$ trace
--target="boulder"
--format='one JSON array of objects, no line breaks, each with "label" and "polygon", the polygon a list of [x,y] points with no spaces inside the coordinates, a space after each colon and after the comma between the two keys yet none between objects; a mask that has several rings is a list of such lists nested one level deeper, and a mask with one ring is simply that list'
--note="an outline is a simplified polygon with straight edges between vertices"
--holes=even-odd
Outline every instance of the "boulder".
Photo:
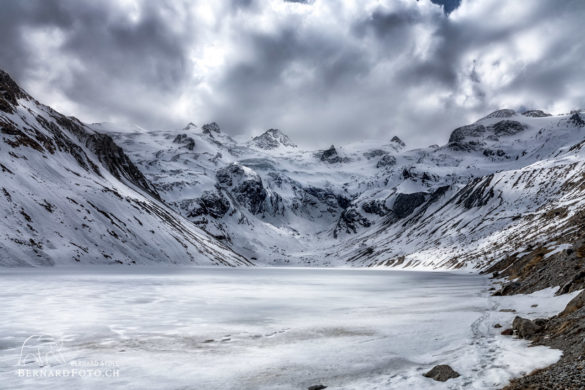
[{"label": "boulder", "polygon": [[444,382],[450,379],[459,377],[461,375],[454,370],[448,365],[438,365],[433,367],[430,371],[422,375],[428,378],[435,379],[433,380]]},{"label": "boulder", "polygon": [[318,385],[313,385],[308,387],[307,390],[322,390],[327,388],[327,386],[320,384],[316,384]]},{"label": "boulder", "polygon": [[542,326],[537,325],[537,323],[531,320],[523,318],[517,315],[513,321],[512,328],[517,334],[520,338],[529,339],[533,337],[542,330]]}]

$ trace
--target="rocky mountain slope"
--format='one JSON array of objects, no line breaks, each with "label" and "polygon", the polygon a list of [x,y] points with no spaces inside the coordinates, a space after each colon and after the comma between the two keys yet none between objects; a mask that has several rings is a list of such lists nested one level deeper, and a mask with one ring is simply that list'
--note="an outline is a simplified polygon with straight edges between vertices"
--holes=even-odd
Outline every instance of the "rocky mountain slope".
[{"label": "rocky mountain slope", "polygon": [[472,124],[455,129],[445,145],[408,150],[404,142],[390,134],[384,142],[363,142],[351,145],[332,145],[319,150],[303,150],[281,131],[272,128],[246,142],[233,139],[214,122],[200,126],[190,123],[182,129],[149,131],[133,126],[99,123],[88,126],[39,104],[2,72],[0,106],[3,221],[2,236],[3,264],[51,264],[61,262],[194,262],[200,264],[261,264],[383,266],[438,268],[465,268],[523,275],[520,264],[533,268],[539,261],[570,252],[579,257],[584,206],[583,165],[585,161],[585,114],[579,112],[555,116],[536,110],[519,113],[508,109],[496,111]]},{"label": "rocky mountain slope", "polygon": [[585,158],[585,114],[577,112],[557,117],[535,110],[519,113],[512,110],[499,110],[471,124],[454,130],[446,145],[408,150],[403,141],[389,134],[387,142],[364,142],[353,145],[335,145],[319,150],[301,150],[282,131],[271,129],[247,142],[238,142],[222,132],[216,122],[199,128],[192,124],[181,130],[145,131],[108,124],[93,124],[92,129],[108,132],[128,153],[166,201],[194,223],[257,263],[276,264],[371,265],[447,268],[469,267],[484,270],[503,260],[523,256],[533,248],[545,248],[546,254],[567,249],[566,236],[579,230],[575,217],[584,209],[583,165]]},{"label": "rocky mountain slope", "polygon": [[110,136],[93,130],[74,118],[64,116],[35,100],[23,90],[4,72],[0,73],[0,266],[28,266],[83,263],[104,264],[187,263],[206,265],[241,265],[250,264],[248,260],[234,252],[229,247],[197,228],[162,202],[158,191],[134,164]]}]

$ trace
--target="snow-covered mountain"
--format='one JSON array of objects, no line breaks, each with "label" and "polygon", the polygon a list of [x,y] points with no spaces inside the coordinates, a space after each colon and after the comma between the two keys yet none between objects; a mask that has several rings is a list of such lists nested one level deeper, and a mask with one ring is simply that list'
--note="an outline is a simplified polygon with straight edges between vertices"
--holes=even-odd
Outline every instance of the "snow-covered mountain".
[{"label": "snow-covered mountain", "polygon": [[301,150],[281,131],[272,129],[246,143],[239,143],[222,132],[215,123],[197,128],[193,123],[181,130],[146,132],[100,124],[93,125],[94,130],[106,130],[124,148],[168,204],[197,225],[256,263],[275,264],[370,265],[444,267],[486,267],[494,262],[520,254],[528,247],[548,245],[550,251],[569,237],[566,232],[577,231],[574,218],[584,207],[583,178],[585,115],[576,111],[567,115],[553,116],[537,110],[520,113],[508,109],[497,111],[469,125],[454,130],[446,145],[409,150],[401,139],[389,135],[385,142],[364,142],[352,145],[332,145],[321,150]]},{"label": "snow-covered mountain", "polygon": [[88,126],[40,104],[19,87],[4,73],[0,73],[0,119],[1,213],[0,264],[7,265],[79,263],[113,263],[278,264],[488,268],[496,263],[507,264],[535,250],[552,254],[583,238],[585,206],[584,166],[585,160],[585,114],[578,112],[555,116],[536,110],[519,113],[508,109],[496,111],[472,124],[455,129],[446,145],[409,150],[403,141],[391,134],[383,141],[371,141],[350,145],[330,145],[318,150],[302,150],[281,130],[270,129],[246,142],[238,142],[225,133],[216,122],[199,126],[190,123],[181,129],[149,131],[136,126],[100,123]]},{"label": "snow-covered mountain", "polygon": [[234,252],[227,246],[196,227],[161,201],[159,192],[134,164],[110,136],[93,130],[74,118],[64,116],[35,100],[23,90],[4,72],[0,71],[0,265],[6,266],[71,264],[80,263],[109,264],[188,263],[206,265],[239,265],[250,264],[248,260]]}]

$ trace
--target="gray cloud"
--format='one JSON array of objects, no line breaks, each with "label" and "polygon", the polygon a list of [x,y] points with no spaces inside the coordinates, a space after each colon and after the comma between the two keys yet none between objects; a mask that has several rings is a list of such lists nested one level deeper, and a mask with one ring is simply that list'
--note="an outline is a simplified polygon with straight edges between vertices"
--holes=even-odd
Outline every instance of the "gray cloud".
[{"label": "gray cloud", "polygon": [[70,0],[7,0],[0,15],[0,65],[43,102],[87,121],[109,120],[131,122],[147,127],[179,127],[188,122],[218,121],[227,132],[248,136],[270,127],[280,127],[299,143],[318,147],[376,137],[387,139],[395,133],[414,146],[445,142],[450,130],[502,106],[536,108],[556,112],[584,106],[582,65],[585,60],[585,46],[580,40],[585,3],[579,0],[535,0],[521,6],[514,2],[481,0],[362,1],[343,2],[313,1],[227,0],[223,2],[173,2],[129,1],[81,2]]},{"label": "gray cloud", "polygon": [[[8,1],[1,15],[2,40],[0,58],[2,66],[26,85],[38,72],[51,67],[55,63],[62,63],[62,71],[51,75],[47,87],[61,91],[65,97],[80,106],[93,117],[108,117],[113,113],[119,117],[141,118],[147,122],[163,124],[169,122],[164,113],[163,98],[172,99],[174,94],[180,93],[181,83],[189,79],[189,69],[185,47],[189,42],[188,32],[192,31],[188,25],[178,32],[173,28],[174,17],[185,10],[147,2],[143,3],[133,21],[127,10],[119,8],[114,1],[107,3],[49,0],[45,1]],[[42,39],[38,42],[38,35],[45,35],[59,42],[58,46],[49,52],[49,58],[39,58],[39,54],[53,43]],[[152,111],[158,105],[160,110]]]}]

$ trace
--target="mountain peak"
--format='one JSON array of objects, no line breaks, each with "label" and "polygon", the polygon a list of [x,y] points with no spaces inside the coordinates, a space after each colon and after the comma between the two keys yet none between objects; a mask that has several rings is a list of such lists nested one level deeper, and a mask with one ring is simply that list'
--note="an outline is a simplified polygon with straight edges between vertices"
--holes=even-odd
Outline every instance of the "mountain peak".
[{"label": "mountain peak", "polygon": [[404,147],[407,145],[397,136],[393,136],[391,140],[391,144],[392,143],[399,145],[400,147]]},{"label": "mountain peak", "polygon": [[541,110],[528,110],[523,112],[522,111],[522,115],[528,117],[548,117],[552,115]]},{"label": "mountain peak", "polygon": [[197,127],[193,122],[189,122],[182,130],[186,131],[189,130],[193,130],[197,128]]},{"label": "mountain peak", "polygon": [[329,149],[325,150],[322,152],[320,157],[321,161],[324,161],[330,163],[335,163],[342,162],[342,158],[339,156],[337,151],[334,145],[331,145]]},{"label": "mountain peak", "polygon": [[221,131],[219,126],[216,122],[213,122],[205,124],[202,127],[202,131],[203,133],[208,135],[212,135],[212,133],[221,133]]},{"label": "mountain peak", "polygon": [[287,147],[297,147],[297,145],[292,142],[289,137],[278,129],[271,128],[266,131],[262,134],[253,138],[251,141],[251,144],[259,148],[264,149],[274,149],[278,148],[282,146]]},{"label": "mountain peak", "polygon": [[516,111],[512,109],[500,109],[495,111],[480,119],[479,121],[487,119],[498,118],[509,118],[515,115],[516,115]]},{"label": "mountain peak", "polygon": [[27,98],[28,96],[18,85],[10,76],[9,74],[0,69],[0,111],[11,113],[15,112],[14,111],[14,107],[18,104],[16,99],[23,98]]}]

